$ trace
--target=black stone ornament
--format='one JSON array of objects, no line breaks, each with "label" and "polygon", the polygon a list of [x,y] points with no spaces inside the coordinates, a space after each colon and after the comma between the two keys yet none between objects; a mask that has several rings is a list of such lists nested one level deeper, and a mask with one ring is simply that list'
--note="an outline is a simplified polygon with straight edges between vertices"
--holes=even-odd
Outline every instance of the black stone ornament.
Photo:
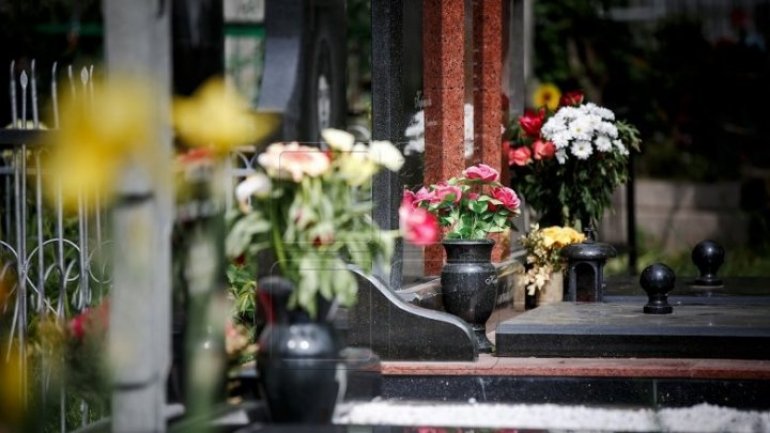
[{"label": "black stone ornament", "polygon": [[607,259],[616,256],[616,250],[610,244],[595,242],[595,232],[591,227],[584,229],[586,239],[583,243],[569,245],[562,250],[561,254],[567,261],[567,271],[566,300],[570,302],[602,302],[605,285],[603,274],[603,269]]},{"label": "black stone ornament", "polygon": [[668,293],[673,290],[675,282],[675,274],[673,270],[665,264],[659,263],[654,263],[643,270],[639,280],[642,287],[648,295],[648,301],[643,310],[645,314],[669,314],[673,312],[672,306],[668,304]]},{"label": "black stone ornament", "polygon": [[696,245],[692,251],[691,257],[693,262],[700,272],[700,276],[695,279],[694,284],[700,286],[707,286],[711,287],[724,285],[722,280],[716,276],[719,267],[724,263],[725,253],[724,248],[716,242],[711,240],[704,240]]}]

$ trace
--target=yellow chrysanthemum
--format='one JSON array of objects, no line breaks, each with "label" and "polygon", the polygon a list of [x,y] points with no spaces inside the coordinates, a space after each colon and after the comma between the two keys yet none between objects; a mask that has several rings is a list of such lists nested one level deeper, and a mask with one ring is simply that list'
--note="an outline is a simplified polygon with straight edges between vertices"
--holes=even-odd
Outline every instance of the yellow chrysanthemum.
[{"label": "yellow chrysanthemum", "polygon": [[550,83],[545,83],[538,86],[533,95],[533,106],[539,108],[544,106],[551,110],[555,110],[558,108],[561,95],[559,88],[555,85]]},{"label": "yellow chrysanthemum", "polygon": [[174,103],[173,120],[177,132],[186,145],[198,147],[209,147],[216,155],[224,155],[238,146],[250,144],[268,137],[279,125],[279,117],[272,113],[256,113],[251,110],[246,102],[232,89],[227,87],[223,79],[215,78],[204,83],[191,98],[177,98]]}]

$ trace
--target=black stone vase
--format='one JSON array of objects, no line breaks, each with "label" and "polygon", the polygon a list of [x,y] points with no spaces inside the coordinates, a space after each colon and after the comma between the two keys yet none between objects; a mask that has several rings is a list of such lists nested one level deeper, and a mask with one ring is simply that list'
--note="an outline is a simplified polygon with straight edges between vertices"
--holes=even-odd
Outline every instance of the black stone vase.
[{"label": "black stone vase", "polygon": [[268,277],[260,279],[258,293],[260,306],[266,317],[267,322],[258,339],[257,372],[260,392],[266,402],[271,421],[278,423],[309,424],[330,424],[340,390],[337,375],[340,347],[340,343],[332,323],[321,320],[311,320],[305,313],[287,310],[286,305],[289,297],[294,288],[292,283],[280,277]]},{"label": "black stone vase", "polygon": [[441,281],[442,299],[446,312],[459,317],[470,324],[476,337],[480,353],[492,353],[492,345],[486,336],[485,325],[494,309],[497,289],[497,272],[491,261],[491,256],[494,240],[483,240],[446,240],[442,241],[448,259],[441,273]]}]

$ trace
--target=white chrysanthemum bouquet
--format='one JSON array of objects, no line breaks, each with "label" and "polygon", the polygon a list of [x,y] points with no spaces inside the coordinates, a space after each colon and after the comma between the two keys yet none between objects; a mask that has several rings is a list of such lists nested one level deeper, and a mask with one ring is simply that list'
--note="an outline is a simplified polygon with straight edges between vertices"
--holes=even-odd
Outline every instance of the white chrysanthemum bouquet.
[{"label": "white chrysanthemum bouquet", "polygon": [[640,142],[636,128],[616,118],[612,111],[592,103],[583,103],[583,95],[578,92],[569,92],[562,97],[559,105],[552,110],[545,105],[536,111],[529,111],[520,117],[509,133],[509,162],[512,168],[512,185],[539,214],[543,224],[587,225],[596,222],[610,202],[613,190],[627,180],[630,149],[638,150]]}]

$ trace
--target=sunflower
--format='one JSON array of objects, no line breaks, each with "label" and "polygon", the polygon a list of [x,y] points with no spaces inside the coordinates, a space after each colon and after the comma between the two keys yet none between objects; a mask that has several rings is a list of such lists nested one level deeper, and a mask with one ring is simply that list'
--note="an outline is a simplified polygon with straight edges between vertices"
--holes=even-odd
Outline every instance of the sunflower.
[{"label": "sunflower", "polygon": [[555,85],[551,83],[544,83],[537,87],[533,95],[533,105],[538,108],[546,106],[552,112],[558,108],[561,95],[559,88]]}]

